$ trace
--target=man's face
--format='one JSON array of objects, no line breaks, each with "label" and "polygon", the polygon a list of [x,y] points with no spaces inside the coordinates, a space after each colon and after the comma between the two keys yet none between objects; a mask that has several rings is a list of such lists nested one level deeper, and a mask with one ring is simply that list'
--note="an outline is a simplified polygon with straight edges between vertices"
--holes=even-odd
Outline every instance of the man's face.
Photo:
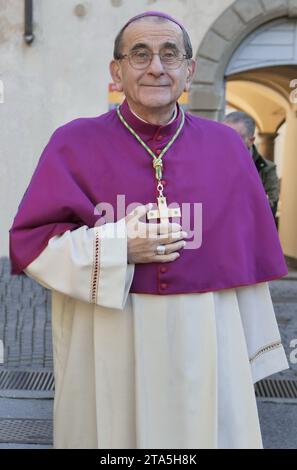
[{"label": "man's face", "polygon": [[239,134],[247,148],[250,149],[253,144],[255,140],[255,137],[253,136],[249,136],[247,130],[246,126],[245,126],[244,122],[240,122],[234,123],[226,121],[225,120],[224,124],[227,125],[235,130]]},{"label": "man's face", "polygon": [[[154,55],[151,64],[142,70],[136,70],[130,64],[127,58],[117,61],[112,61],[110,66],[112,77],[119,91],[123,91],[129,103],[133,105],[136,109],[143,108],[152,110],[154,108],[165,108],[175,102],[183,92],[188,90],[194,74],[195,68],[195,62],[192,60],[184,60],[178,69],[170,70],[166,69],[162,64],[158,55]],[[177,50],[185,54],[182,31],[179,26],[170,21],[161,22],[146,18],[134,22],[129,25],[124,32],[123,37],[121,54],[129,54],[132,50],[149,51],[157,54],[162,50]]]}]

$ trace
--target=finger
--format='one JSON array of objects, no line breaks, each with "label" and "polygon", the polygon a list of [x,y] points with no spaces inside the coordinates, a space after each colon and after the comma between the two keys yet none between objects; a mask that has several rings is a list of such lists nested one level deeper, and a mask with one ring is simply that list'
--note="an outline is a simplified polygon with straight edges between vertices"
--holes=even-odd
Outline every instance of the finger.
[{"label": "finger", "polygon": [[146,233],[147,231],[149,237],[153,238],[157,238],[160,234],[163,238],[167,238],[170,234],[175,234],[174,236],[178,238],[178,234],[182,229],[181,225],[177,223],[157,223],[151,221],[151,222],[147,223],[146,226]]},{"label": "finger", "polygon": [[149,203],[145,205],[140,205],[138,206],[126,216],[128,220],[133,219],[138,220],[146,214],[153,206],[153,204],[151,203]]},{"label": "finger", "polygon": [[162,263],[171,262],[179,258],[180,257],[180,253],[176,252],[165,255],[157,255],[154,257],[154,261]]},{"label": "finger", "polygon": [[182,226],[180,224],[176,223],[166,223],[165,222],[156,224],[155,223],[158,233],[164,235],[162,234],[167,234],[175,232],[179,232],[182,230]]},{"label": "finger", "polygon": [[179,232],[175,232],[170,234],[165,237],[162,234],[157,236],[156,243],[159,244],[165,244],[165,245],[169,244],[173,242],[177,242],[184,239],[188,237],[188,236],[187,232],[183,231]]},{"label": "finger", "polygon": [[173,243],[167,244],[165,246],[165,250],[166,248],[165,254],[168,254],[173,253],[184,248],[186,246],[186,242],[183,240],[181,240],[181,241]]}]

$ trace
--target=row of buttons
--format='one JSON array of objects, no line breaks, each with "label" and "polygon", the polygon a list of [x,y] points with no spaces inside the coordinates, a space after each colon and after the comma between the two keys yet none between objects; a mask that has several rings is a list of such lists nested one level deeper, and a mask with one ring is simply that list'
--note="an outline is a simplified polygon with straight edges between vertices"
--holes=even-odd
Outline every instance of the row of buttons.
[{"label": "row of buttons", "polygon": [[[168,284],[164,282],[162,282],[159,284],[159,288],[162,290],[165,290],[168,286]],[[159,268],[159,272],[162,273],[162,274],[167,272],[168,271],[168,267],[164,266],[162,266]]]}]

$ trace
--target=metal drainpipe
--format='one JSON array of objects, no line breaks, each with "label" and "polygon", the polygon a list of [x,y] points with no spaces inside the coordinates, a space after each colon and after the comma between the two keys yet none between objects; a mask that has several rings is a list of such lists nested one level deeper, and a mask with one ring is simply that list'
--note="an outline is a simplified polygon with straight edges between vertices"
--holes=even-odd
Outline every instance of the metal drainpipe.
[{"label": "metal drainpipe", "polygon": [[33,42],[34,38],[33,29],[33,0],[25,0],[24,7],[24,38],[25,42],[29,45]]}]

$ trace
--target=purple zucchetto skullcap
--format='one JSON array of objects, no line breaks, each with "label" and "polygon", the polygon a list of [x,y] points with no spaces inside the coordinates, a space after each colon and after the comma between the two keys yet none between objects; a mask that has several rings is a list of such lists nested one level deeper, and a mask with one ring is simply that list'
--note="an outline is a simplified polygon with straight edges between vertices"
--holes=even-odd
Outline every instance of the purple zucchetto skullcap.
[{"label": "purple zucchetto skullcap", "polygon": [[177,20],[171,16],[166,13],[158,11],[148,11],[141,13],[133,17],[126,23],[122,29],[123,30],[131,23],[141,18],[145,17],[149,17],[154,16],[164,18],[175,23],[176,24],[183,30],[185,30],[185,29],[181,23]]}]

